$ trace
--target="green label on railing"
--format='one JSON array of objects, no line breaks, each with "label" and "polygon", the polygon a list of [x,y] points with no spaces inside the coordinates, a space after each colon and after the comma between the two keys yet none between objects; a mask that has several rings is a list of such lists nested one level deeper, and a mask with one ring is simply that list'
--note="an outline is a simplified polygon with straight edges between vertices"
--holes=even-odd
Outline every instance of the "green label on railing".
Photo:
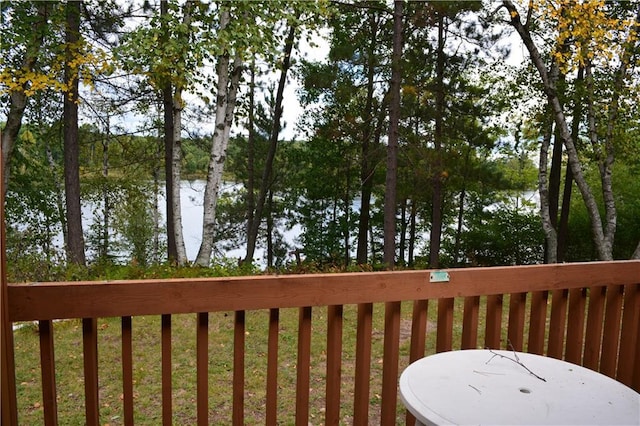
[{"label": "green label on railing", "polygon": [[449,275],[447,271],[432,271],[430,274],[430,282],[449,282]]}]

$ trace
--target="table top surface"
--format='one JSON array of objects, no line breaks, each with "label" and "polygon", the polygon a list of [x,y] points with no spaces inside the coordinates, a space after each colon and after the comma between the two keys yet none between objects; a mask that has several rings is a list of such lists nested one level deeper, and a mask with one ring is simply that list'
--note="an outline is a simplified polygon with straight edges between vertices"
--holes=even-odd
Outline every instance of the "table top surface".
[{"label": "table top surface", "polygon": [[460,350],[436,354],[423,358],[411,364],[402,374],[400,380],[400,397],[409,411],[424,424],[486,424],[585,425],[640,425],[640,393],[604,375],[574,364],[548,357],[511,351],[489,350]]}]

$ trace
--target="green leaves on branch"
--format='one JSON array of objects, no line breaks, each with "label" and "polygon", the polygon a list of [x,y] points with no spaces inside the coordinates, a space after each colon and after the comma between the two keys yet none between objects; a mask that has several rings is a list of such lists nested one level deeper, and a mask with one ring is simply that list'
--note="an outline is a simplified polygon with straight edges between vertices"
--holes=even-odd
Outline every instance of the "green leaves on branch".
[{"label": "green leaves on branch", "polygon": [[[243,1],[206,3],[189,1],[185,3],[171,0],[166,2],[167,11],[164,15],[158,10],[145,22],[125,36],[122,44],[116,51],[125,69],[136,74],[144,75],[157,90],[168,83],[184,90],[210,89],[214,85],[212,73],[219,56],[235,57],[237,53],[244,62],[255,56],[262,57],[270,64],[279,63],[287,27],[292,24],[303,26],[309,31],[314,31],[320,24],[319,18],[328,12],[328,1],[309,2],[305,1],[295,2],[272,1],[266,2]],[[229,11],[230,19],[228,24],[220,22],[223,10]]]}]

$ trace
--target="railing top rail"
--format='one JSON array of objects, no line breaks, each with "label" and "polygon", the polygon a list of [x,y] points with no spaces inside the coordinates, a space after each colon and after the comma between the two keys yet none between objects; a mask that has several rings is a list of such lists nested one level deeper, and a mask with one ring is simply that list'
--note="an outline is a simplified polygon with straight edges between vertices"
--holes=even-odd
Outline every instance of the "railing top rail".
[{"label": "railing top rail", "polygon": [[430,270],[385,272],[296,275],[270,275],[258,276],[120,281],[58,282],[9,285],[9,321],[26,321],[30,320],[125,316],[206,312],[355,304],[514,293],[611,285],[640,284],[640,260],[624,261],[597,262],[481,268],[448,269],[449,282],[430,282]]}]

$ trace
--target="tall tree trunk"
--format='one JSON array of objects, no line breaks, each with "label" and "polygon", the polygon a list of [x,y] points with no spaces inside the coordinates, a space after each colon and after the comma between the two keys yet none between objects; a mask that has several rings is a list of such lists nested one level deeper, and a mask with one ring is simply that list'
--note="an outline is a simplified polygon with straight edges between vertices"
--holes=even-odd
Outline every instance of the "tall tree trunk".
[{"label": "tall tree trunk", "polygon": [[398,256],[398,264],[405,266],[406,264],[405,257],[407,238],[407,231],[408,223],[407,216],[408,198],[405,196],[400,204],[400,234]]},{"label": "tall tree trunk", "polygon": [[183,106],[182,95],[182,90],[177,87],[173,99],[173,130],[172,165],[171,169],[172,175],[172,197],[173,225],[176,254],[175,261],[178,265],[183,265],[187,263],[187,258],[183,232],[181,209],[181,177],[182,159],[181,136],[181,115]]},{"label": "tall tree trunk", "polygon": [[[545,263],[557,263],[557,235],[553,220],[551,216],[552,212],[550,207],[551,201],[550,189],[547,183],[548,166],[548,153],[553,132],[553,124],[552,120],[548,120],[549,122],[544,124],[545,132],[543,136],[540,151],[538,181],[538,187],[540,199],[540,212],[543,230],[545,235],[545,256],[544,254]],[[556,144],[560,144],[559,138],[556,138]],[[548,112],[545,117],[551,116]]]},{"label": "tall tree trunk", "polygon": [[15,144],[22,124],[22,120],[27,103],[27,98],[23,90],[18,91],[13,91],[9,94],[10,104],[6,122],[2,132],[2,147],[3,183],[3,195],[6,195],[9,181],[10,171],[10,162]]},{"label": "tall tree trunk", "polygon": [[[183,265],[187,263],[187,258],[183,232],[181,208],[181,180],[182,158],[181,138],[182,122],[182,112],[184,105],[182,97],[182,86],[176,85],[174,93],[172,97],[172,112],[173,118],[172,131],[173,129],[171,155],[172,159],[171,164],[171,172],[172,176],[171,183],[172,216],[175,247],[175,262],[179,265]],[[183,25],[190,30],[191,24],[191,9],[193,6],[193,2],[188,2],[184,7]],[[186,36],[189,37],[189,31]]]},{"label": "tall tree trunk", "polygon": [[[163,150],[162,135],[159,133],[163,132],[159,129],[158,130],[156,149],[154,165],[152,172],[154,193],[153,213],[154,225],[154,236],[153,245],[154,261],[159,263],[162,256],[160,254],[160,248],[161,220],[160,209],[158,203],[160,195],[160,180],[161,168],[159,165],[163,156]],[[158,104],[158,116],[159,114],[160,108]]]},{"label": "tall tree trunk", "polygon": [[375,13],[370,13],[369,18],[369,28],[371,32],[371,37],[369,45],[367,63],[367,91],[365,107],[363,114],[363,126],[360,163],[361,171],[361,187],[360,206],[358,228],[358,237],[356,253],[356,262],[361,265],[367,263],[368,251],[368,232],[370,217],[370,205],[373,186],[374,162],[371,157],[371,139],[374,133],[373,128],[374,124],[373,107],[375,72],[375,50],[378,44],[378,21]]},{"label": "tall tree trunk", "polygon": [[106,119],[106,134],[102,144],[103,145],[102,166],[103,186],[102,184],[103,208],[103,217],[102,240],[102,244],[100,256],[106,260],[109,252],[109,230],[111,206],[109,194],[108,182],[109,172],[109,157],[110,129],[110,120],[107,112]]},{"label": "tall tree trunk", "polygon": [[255,207],[255,182],[256,178],[255,169],[255,128],[254,124],[255,106],[255,58],[251,62],[250,75],[248,117],[247,159],[247,183],[246,206],[247,218],[246,233],[247,239],[250,234],[253,227]]},{"label": "tall tree trunk", "polygon": [[68,237],[67,252],[68,261],[75,264],[82,265],[86,264],[83,233],[80,194],[79,159],[78,98],[78,71],[71,68],[69,64],[75,57],[74,47],[79,40],[80,20],[80,13],[81,3],[77,1],[69,1],[65,7],[65,11],[67,27],[65,37],[66,45],[64,75],[65,82],[68,86],[68,92],[64,95],[63,114],[64,157],[65,173],[65,193]]},{"label": "tall tree trunk", "polygon": [[444,27],[444,11],[438,11],[438,43],[436,65],[436,92],[434,142],[434,162],[432,182],[433,182],[432,201],[432,219],[430,237],[430,259],[429,263],[432,268],[438,268],[440,261],[440,254],[442,226],[443,193],[442,184],[442,146],[444,139],[444,115],[445,111],[444,74],[445,59],[444,44],[445,40]]},{"label": "tall tree trunk", "polygon": [[[548,192],[549,196],[549,216],[552,225],[557,231],[558,223],[558,216],[560,205],[560,191],[562,178],[563,152],[563,142],[557,130],[553,134],[553,148],[551,162],[551,166],[549,172]],[[553,124],[553,120],[549,120],[548,126],[554,128]]]},{"label": "tall tree trunk", "polygon": [[[550,146],[551,137],[553,136],[553,150],[550,170],[548,174],[547,201],[547,213],[543,220],[550,220],[550,226],[554,228],[554,233],[546,233],[546,245],[555,247],[556,249],[551,259],[548,258],[549,249],[545,253],[545,263],[557,263],[557,247],[558,215],[560,203],[560,190],[563,159],[563,152],[564,142],[558,126],[554,127],[554,123],[551,106],[548,106],[545,118],[548,134],[545,134],[547,151],[544,158],[548,159],[548,150]],[[564,108],[564,88],[566,84],[566,76],[561,71],[557,60],[553,60],[550,67],[549,74],[550,82],[556,88],[560,87],[558,95],[562,108]],[[558,49],[561,54],[565,54],[569,51],[570,45],[565,41]],[[566,6],[562,5],[562,9],[561,14],[565,14]],[[547,166],[545,163],[545,173],[547,173]],[[553,238],[553,241],[549,242],[549,238]]]},{"label": "tall tree trunk", "polygon": [[[201,245],[195,263],[201,266],[206,266],[210,264],[214,241],[215,221],[215,213],[219,189],[221,183],[232,121],[236,103],[237,90],[242,71],[242,63],[239,52],[236,52],[231,76],[229,72],[229,65],[230,59],[228,54],[218,56],[217,72],[218,80],[218,94],[216,104],[216,111],[215,126],[204,196],[203,228]],[[225,29],[230,19],[229,9],[222,9],[220,27]]]},{"label": "tall tree trunk", "polygon": [[[10,162],[13,150],[21,127],[25,109],[27,104],[27,97],[24,91],[27,89],[29,83],[25,81],[20,89],[9,92],[9,106],[5,124],[1,132],[1,138],[2,154],[1,158],[3,169],[1,178],[3,179],[2,184],[3,193],[5,196],[8,187],[10,172]],[[39,2],[37,6],[38,8],[38,18],[35,20],[31,39],[29,44],[25,50],[26,53],[22,63],[22,69],[26,71],[32,71],[36,65],[38,52],[43,40],[43,29],[47,24],[49,4],[46,2]]]},{"label": "tall tree trunk", "polygon": [[256,206],[252,228],[247,239],[247,250],[244,262],[252,262],[255,250],[256,242],[266,197],[271,183],[271,175],[281,127],[281,122],[283,94],[286,83],[287,73],[290,67],[291,54],[295,37],[295,26],[291,25],[285,42],[284,55],[282,62],[280,79],[277,90],[272,127],[270,138],[270,145],[263,172],[260,191]]},{"label": "tall tree trunk", "polygon": [[[612,168],[614,161],[612,134],[605,134],[603,144],[598,134],[598,127],[596,123],[595,100],[595,90],[593,86],[593,77],[591,64],[587,64],[585,70],[586,74],[587,98],[587,111],[589,139],[598,158],[598,166],[600,174],[603,199],[605,210],[605,223],[601,250],[606,252],[611,256],[607,260],[612,260],[613,246],[617,217],[612,187]],[[613,122],[617,117],[618,98],[617,93],[620,89],[617,85],[614,89],[614,98],[610,104],[608,122],[609,126],[613,126]]]},{"label": "tall tree trunk", "polygon": [[414,265],[414,255],[416,239],[417,229],[417,205],[416,200],[412,200],[411,203],[410,217],[409,234],[408,260],[408,266],[411,267]]},{"label": "tall tree trunk", "polygon": [[[162,93],[164,132],[163,138],[164,144],[165,187],[166,226],[167,240],[167,256],[169,263],[173,263],[177,261],[178,255],[177,250],[175,228],[173,191],[174,185],[173,179],[174,175],[173,171],[174,125],[173,90],[171,82],[167,81],[163,86]],[[162,44],[168,43],[168,31],[164,18],[161,25],[163,29],[162,34]],[[161,0],[160,4],[161,16],[165,17],[168,13],[168,5],[167,0]]]},{"label": "tall tree trunk", "polygon": [[466,198],[466,188],[469,172],[469,164],[471,149],[470,145],[465,147],[466,150],[463,167],[463,171],[461,187],[458,203],[457,225],[454,242],[454,262],[456,265],[460,265],[463,258],[462,254],[460,252],[461,239],[463,224],[465,200]]},{"label": "tall tree trunk", "polygon": [[344,196],[342,201],[345,214],[344,221],[344,226],[342,230],[343,235],[344,255],[343,259],[345,268],[350,264],[351,257],[350,252],[351,251],[350,236],[351,208],[352,201],[350,192],[351,184],[351,165],[352,161],[349,155],[345,155],[345,162],[346,178]]},{"label": "tall tree trunk", "polygon": [[267,268],[273,268],[274,264],[274,243],[273,241],[274,223],[272,214],[273,210],[273,191],[269,190],[269,191],[266,203],[267,203],[267,207],[265,217],[266,217],[267,245]]},{"label": "tall tree trunk", "polygon": [[398,144],[399,134],[400,102],[401,68],[401,63],[403,44],[403,9],[404,1],[394,1],[392,69],[390,89],[389,127],[388,136],[387,159],[387,167],[385,185],[384,216],[384,233],[383,262],[387,268],[392,269],[395,263],[396,211],[397,185]]}]

